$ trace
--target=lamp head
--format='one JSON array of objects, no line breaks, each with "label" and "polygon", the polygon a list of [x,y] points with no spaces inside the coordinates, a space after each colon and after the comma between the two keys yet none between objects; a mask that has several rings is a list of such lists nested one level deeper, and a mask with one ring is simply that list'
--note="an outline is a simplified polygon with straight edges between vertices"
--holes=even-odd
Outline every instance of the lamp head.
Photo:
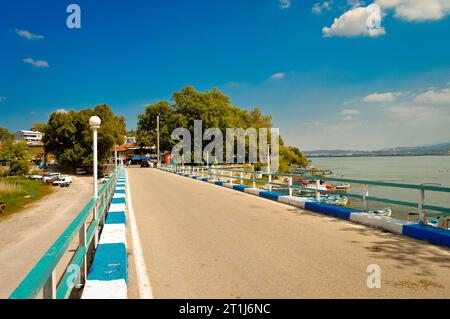
[{"label": "lamp head", "polygon": [[99,128],[101,125],[101,119],[97,116],[94,116],[90,117],[89,122],[89,126],[90,124],[91,128]]}]

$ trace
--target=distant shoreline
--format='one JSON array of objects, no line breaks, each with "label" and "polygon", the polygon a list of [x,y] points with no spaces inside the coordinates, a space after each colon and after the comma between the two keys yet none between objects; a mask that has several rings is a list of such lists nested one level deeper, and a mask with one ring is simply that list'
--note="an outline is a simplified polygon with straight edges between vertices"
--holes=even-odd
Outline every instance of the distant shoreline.
[{"label": "distant shoreline", "polygon": [[368,154],[364,155],[308,155],[306,152],[305,156],[309,158],[355,158],[368,157],[372,158],[377,157],[417,157],[436,156],[450,156],[450,154],[415,154],[395,155],[372,155]]}]

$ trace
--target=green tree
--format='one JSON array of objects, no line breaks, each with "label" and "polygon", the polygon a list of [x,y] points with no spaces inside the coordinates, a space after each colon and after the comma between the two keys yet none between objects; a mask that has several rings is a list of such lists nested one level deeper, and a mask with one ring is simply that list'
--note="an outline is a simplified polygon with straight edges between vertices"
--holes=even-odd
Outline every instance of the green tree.
[{"label": "green tree", "polygon": [[93,161],[92,154],[92,149],[93,137],[92,130],[89,125],[89,118],[94,115],[100,116],[102,124],[98,132],[98,158],[100,163],[109,157],[114,146],[122,144],[126,131],[125,119],[115,115],[109,106],[104,104],[95,107],[94,109],[84,109],[78,112],[73,110],[64,113],[60,112],[55,112],[50,115],[48,123],[44,128],[44,146],[46,153],[50,153],[54,154],[61,165],[73,167],[78,166],[91,166]]},{"label": "green tree", "polygon": [[[175,102],[172,104],[167,101],[162,101],[148,106],[143,114],[138,115],[138,122],[137,137],[139,146],[154,146],[156,143],[156,119],[159,114],[160,118],[160,144],[161,150],[170,151],[175,143],[171,138],[171,132],[178,127],[183,127],[188,129],[192,134],[194,127],[194,120],[202,120],[203,129],[212,128],[219,128],[225,133],[227,128],[272,128],[272,117],[262,113],[260,109],[256,108],[252,110],[241,109],[231,104],[231,99],[214,87],[211,91],[199,92],[194,87],[189,86],[173,93],[172,100]],[[298,149],[285,146],[281,138],[280,153],[280,171],[288,172],[290,165],[304,166],[308,164],[306,157]]]},{"label": "green tree", "polygon": [[0,141],[5,141],[9,139],[11,139],[13,138],[13,134],[9,132],[9,130],[5,128],[1,128],[0,126]]},{"label": "green tree", "polygon": [[28,174],[30,166],[28,161],[30,157],[27,143],[24,141],[19,141],[17,142],[10,138],[3,143],[0,148],[0,158],[10,160],[7,163],[9,167],[9,175],[15,176]]}]

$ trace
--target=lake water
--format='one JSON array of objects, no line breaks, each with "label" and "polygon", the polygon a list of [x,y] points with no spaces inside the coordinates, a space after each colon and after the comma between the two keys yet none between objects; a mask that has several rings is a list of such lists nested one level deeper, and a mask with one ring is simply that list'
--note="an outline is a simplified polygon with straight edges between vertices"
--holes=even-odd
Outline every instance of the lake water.
[{"label": "lake water", "polygon": [[[412,156],[410,157],[362,157],[340,158],[312,158],[312,165],[331,170],[338,177],[368,180],[418,184],[429,183],[436,183],[450,188],[450,156]],[[386,187],[381,187],[369,186],[369,195],[386,198],[417,202],[419,199],[418,190],[408,190]],[[426,203],[439,206],[450,207],[450,193],[426,192]],[[418,211],[411,208],[403,207],[380,203],[370,203],[370,209],[392,208],[394,217],[405,219],[408,213]],[[350,193],[362,194],[362,186],[352,185]],[[352,200],[351,207],[360,208],[360,203],[356,200]]]}]

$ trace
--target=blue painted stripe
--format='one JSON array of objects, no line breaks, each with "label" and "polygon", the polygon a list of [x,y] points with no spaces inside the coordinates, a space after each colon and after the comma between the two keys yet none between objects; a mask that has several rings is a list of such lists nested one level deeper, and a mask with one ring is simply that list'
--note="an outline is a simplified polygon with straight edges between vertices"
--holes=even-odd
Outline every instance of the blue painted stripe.
[{"label": "blue painted stripe", "polygon": [[125,212],[111,212],[107,214],[106,222],[104,223],[109,224],[126,224],[126,217]]},{"label": "blue painted stripe", "polygon": [[115,193],[120,194],[124,194],[127,192],[124,190],[119,190],[117,189],[116,188]]},{"label": "blue painted stripe", "polygon": [[409,224],[403,226],[403,235],[411,237],[418,239],[432,242],[436,244],[444,245],[450,247],[450,231],[448,230],[437,228],[430,226],[415,224]]},{"label": "blue painted stripe", "polygon": [[221,181],[217,181],[216,180],[215,185],[224,186],[222,185],[226,182]]},{"label": "blue painted stripe", "polygon": [[360,211],[344,207],[337,206],[329,204],[324,203],[312,202],[306,202],[305,205],[305,209],[316,212],[321,213],[328,215],[330,215],[344,219],[349,220],[352,213],[356,213]]},{"label": "blue painted stripe", "polygon": [[124,204],[126,203],[125,198],[113,198],[112,200],[112,204]]},{"label": "blue painted stripe", "polygon": [[249,188],[247,186],[241,185],[235,185],[234,184],[233,189],[243,192],[244,192],[245,188]]},{"label": "blue painted stripe", "polygon": [[108,281],[113,280],[124,279],[128,282],[127,267],[128,269],[127,260],[126,246],[122,243],[117,243],[115,244],[99,244],[97,248],[92,266],[90,272],[88,276],[88,280],[97,280]]},{"label": "blue painted stripe", "polygon": [[266,191],[261,191],[259,194],[260,197],[277,201],[280,196],[280,194],[274,192]]},{"label": "blue painted stripe", "polygon": [[209,181],[209,178],[202,178],[202,181],[207,182]]}]

